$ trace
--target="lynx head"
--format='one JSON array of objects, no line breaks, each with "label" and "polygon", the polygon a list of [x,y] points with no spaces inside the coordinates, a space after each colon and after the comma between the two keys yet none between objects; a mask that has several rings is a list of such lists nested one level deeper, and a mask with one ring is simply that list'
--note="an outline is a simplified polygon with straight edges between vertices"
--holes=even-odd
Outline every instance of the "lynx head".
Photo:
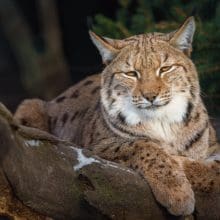
[{"label": "lynx head", "polygon": [[104,108],[110,117],[123,120],[127,125],[135,125],[148,120],[165,120],[171,123],[176,122],[181,122],[187,113],[187,108],[192,102],[195,103],[199,96],[199,86],[196,69],[189,57],[192,50],[192,42],[195,29],[195,22],[193,17],[189,17],[179,29],[168,34],[156,33],[152,33],[133,36],[123,40],[116,40],[98,36],[91,31],[90,34],[93,42],[97,47],[106,66],[102,73],[102,84],[101,97]]}]

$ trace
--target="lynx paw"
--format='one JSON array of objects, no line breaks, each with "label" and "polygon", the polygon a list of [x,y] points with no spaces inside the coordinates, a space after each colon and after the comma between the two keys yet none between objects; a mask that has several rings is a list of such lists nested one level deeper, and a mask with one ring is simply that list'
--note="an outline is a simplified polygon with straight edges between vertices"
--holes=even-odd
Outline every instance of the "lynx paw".
[{"label": "lynx paw", "polygon": [[189,215],[194,211],[195,203],[194,193],[191,188],[192,187],[188,184],[184,185],[186,186],[169,187],[171,188],[165,187],[167,188],[162,187],[158,190],[153,190],[156,198],[161,204],[167,208],[170,213],[177,216],[182,215],[184,216]]}]

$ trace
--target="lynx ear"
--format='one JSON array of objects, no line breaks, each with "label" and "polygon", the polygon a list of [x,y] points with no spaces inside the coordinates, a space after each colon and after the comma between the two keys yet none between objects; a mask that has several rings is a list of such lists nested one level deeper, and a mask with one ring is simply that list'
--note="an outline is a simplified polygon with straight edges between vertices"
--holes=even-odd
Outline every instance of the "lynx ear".
[{"label": "lynx ear", "polygon": [[90,36],[93,42],[98,49],[102,57],[103,63],[107,64],[111,62],[116,56],[119,52],[120,46],[120,40],[115,40],[108,38],[102,37],[95,34],[94,32],[90,31],[89,32]]},{"label": "lynx ear", "polygon": [[192,49],[192,44],[193,38],[195,31],[195,26],[196,28],[194,17],[189,17],[179,29],[175,31],[171,39],[170,40],[170,44],[179,49],[183,51],[186,55],[190,56]]}]

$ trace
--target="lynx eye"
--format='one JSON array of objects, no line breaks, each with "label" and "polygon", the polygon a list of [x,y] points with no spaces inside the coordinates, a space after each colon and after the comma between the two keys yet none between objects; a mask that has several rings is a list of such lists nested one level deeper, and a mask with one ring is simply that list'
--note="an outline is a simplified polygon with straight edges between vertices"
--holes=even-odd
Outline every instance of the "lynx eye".
[{"label": "lynx eye", "polygon": [[131,77],[133,77],[138,78],[139,76],[137,72],[135,71],[128,71],[130,72],[125,72],[124,75]]},{"label": "lynx eye", "polygon": [[171,70],[172,66],[163,66],[165,67],[161,67],[159,71],[159,74],[166,72],[170,70]]},{"label": "lynx eye", "polygon": [[173,70],[174,66],[164,66],[160,68],[159,73],[160,76],[164,73],[168,72],[172,70]]}]

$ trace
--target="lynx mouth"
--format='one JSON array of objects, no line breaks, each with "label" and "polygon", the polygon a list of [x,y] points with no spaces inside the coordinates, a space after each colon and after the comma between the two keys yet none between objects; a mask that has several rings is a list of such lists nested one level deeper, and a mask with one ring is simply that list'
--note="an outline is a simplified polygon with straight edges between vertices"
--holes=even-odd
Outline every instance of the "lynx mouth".
[{"label": "lynx mouth", "polygon": [[149,110],[155,110],[160,108],[169,104],[170,101],[167,101],[167,102],[160,104],[152,104],[148,105],[144,104],[137,105],[138,110],[139,109],[141,109],[144,110],[142,109]]}]

